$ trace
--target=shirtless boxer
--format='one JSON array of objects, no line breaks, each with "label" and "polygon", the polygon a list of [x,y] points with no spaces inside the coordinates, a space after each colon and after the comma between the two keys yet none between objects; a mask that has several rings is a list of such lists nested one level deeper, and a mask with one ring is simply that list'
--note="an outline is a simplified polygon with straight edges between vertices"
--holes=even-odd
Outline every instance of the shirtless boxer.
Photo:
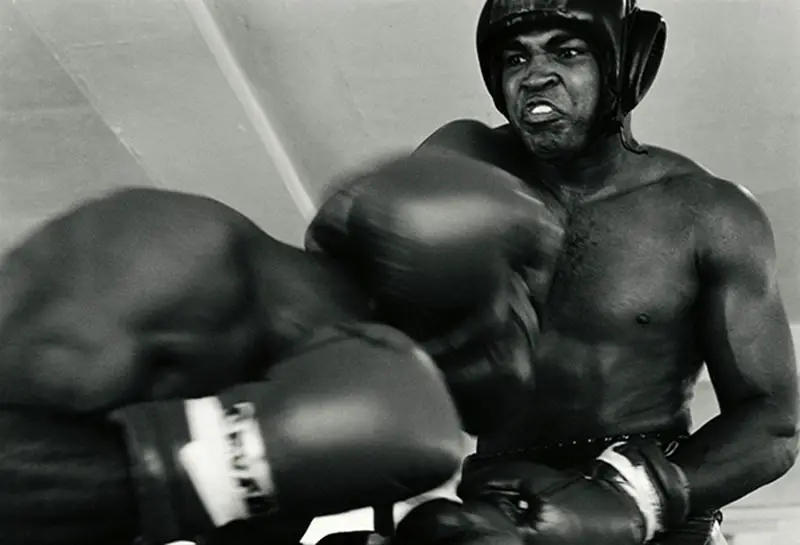
[{"label": "shirtless boxer", "polygon": [[[445,149],[489,162],[518,177],[566,228],[551,275],[527,275],[527,285],[538,319],[533,359],[534,379],[528,396],[512,415],[478,431],[477,453],[467,460],[459,493],[466,503],[459,507],[442,500],[416,508],[397,528],[402,543],[512,543],[561,544],[705,543],[720,538],[717,510],[782,476],[793,465],[798,451],[798,387],[792,340],[777,283],[774,241],[767,216],[746,188],[718,178],[679,153],[635,142],[628,117],[652,84],[661,60],[667,32],[660,16],[619,0],[488,0],[481,14],[477,32],[478,58],[488,90],[509,124],[493,129],[468,119],[447,124],[427,139],[415,156],[419,159]],[[465,214],[459,187],[461,173],[441,172],[439,177],[416,174],[411,184],[396,169],[375,174],[395,176],[386,186],[405,187],[414,206],[403,203],[397,188],[382,202],[379,193],[351,187],[348,226],[382,222],[376,236],[414,225],[410,238],[438,233],[429,246],[474,242],[472,251],[485,256],[493,246],[471,236],[490,215]],[[690,409],[692,391],[705,363],[722,413],[692,433]],[[328,211],[340,206],[335,195],[323,208],[308,238],[331,254],[344,256]],[[443,196],[448,190],[461,229],[435,230],[423,222],[442,223]],[[517,532],[485,512],[488,504],[500,508]],[[386,210],[402,210],[411,221],[385,222]],[[393,259],[406,265],[415,261],[398,250]],[[494,219],[503,227],[510,214],[497,214]],[[382,216],[362,212],[380,206]],[[425,200],[423,185],[435,186]],[[589,478],[575,479],[577,469]],[[354,262],[363,269],[364,256]]]}]

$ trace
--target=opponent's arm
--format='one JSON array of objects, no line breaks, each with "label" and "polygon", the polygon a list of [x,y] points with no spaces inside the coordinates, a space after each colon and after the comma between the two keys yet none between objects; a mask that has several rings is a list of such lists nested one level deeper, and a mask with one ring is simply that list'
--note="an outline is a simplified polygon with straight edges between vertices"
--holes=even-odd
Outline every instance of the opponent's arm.
[{"label": "opponent's arm", "polygon": [[697,266],[701,278],[702,296],[700,301],[702,342],[706,364],[722,413],[704,425],[674,454],[673,461],[684,469],[690,485],[693,511],[724,506],[777,479],[793,466],[798,452],[798,381],[792,341],[776,278],[776,254],[770,224],[762,209],[747,191],[727,182],[718,181],[711,213],[704,214],[698,234]]},{"label": "opponent's arm", "polygon": [[137,493],[142,532],[153,544],[211,534],[221,527],[225,533],[229,524],[287,512],[319,516],[357,509],[372,504],[393,504],[442,485],[457,471],[463,447],[458,418],[442,377],[427,354],[400,332],[378,324],[352,324],[318,329],[295,354],[270,368],[262,381],[237,385],[213,396],[191,400],[169,400],[124,407],[112,415],[124,431],[131,462],[131,475]]},{"label": "opponent's arm", "polygon": [[269,367],[258,382],[243,383],[203,398],[162,400],[124,406],[106,418],[24,407],[0,407],[0,542],[4,545],[70,545],[87,543],[159,545],[182,539],[201,539],[204,545],[243,543],[297,543],[313,517],[379,504],[394,504],[442,485],[457,471],[464,451],[458,417],[442,377],[428,355],[403,334],[378,324],[343,324],[319,329],[287,357]]}]

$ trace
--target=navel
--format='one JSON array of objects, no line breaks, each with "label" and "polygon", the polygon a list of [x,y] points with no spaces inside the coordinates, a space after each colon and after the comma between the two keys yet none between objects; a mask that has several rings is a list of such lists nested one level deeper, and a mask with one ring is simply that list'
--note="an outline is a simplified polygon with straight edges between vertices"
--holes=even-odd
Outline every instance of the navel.
[{"label": "navel", "polygon": [[651,318],[649,314],[645,313],[639,313],[636,318],[636,322],[641,325],[646,325],[650,323],[651,322]]}]

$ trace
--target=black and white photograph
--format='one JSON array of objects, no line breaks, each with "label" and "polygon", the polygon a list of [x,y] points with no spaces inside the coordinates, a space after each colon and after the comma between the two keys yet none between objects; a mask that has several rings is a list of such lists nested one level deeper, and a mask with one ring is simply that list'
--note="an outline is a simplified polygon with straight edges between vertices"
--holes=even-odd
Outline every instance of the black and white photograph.
[{"label": "black and white photograph", "polygon": [[800,119],[800,3],[795,0],[0,0],[0,545],[800,545]]}]

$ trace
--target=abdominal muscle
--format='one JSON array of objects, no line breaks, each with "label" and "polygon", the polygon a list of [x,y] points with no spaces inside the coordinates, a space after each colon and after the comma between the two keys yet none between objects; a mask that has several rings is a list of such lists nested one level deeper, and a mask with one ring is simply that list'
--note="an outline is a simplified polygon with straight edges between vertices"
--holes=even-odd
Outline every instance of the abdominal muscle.
[{"label": "abdominal muscle", "polygon": [[591,340],[585,336],[552,331],[543,333],[539,340],[535,366],[535,384],[530,395],[530,403],[520,409],[518,415],[495,432],[479,438],[478,452],[492,453],[621,435],[658,433],[679,434],[686,433],[690,427],[689,400],[702,363],[699,357],[686,349],[690,344],[674,332],[650,332],[638,339],[623,343]]}]

